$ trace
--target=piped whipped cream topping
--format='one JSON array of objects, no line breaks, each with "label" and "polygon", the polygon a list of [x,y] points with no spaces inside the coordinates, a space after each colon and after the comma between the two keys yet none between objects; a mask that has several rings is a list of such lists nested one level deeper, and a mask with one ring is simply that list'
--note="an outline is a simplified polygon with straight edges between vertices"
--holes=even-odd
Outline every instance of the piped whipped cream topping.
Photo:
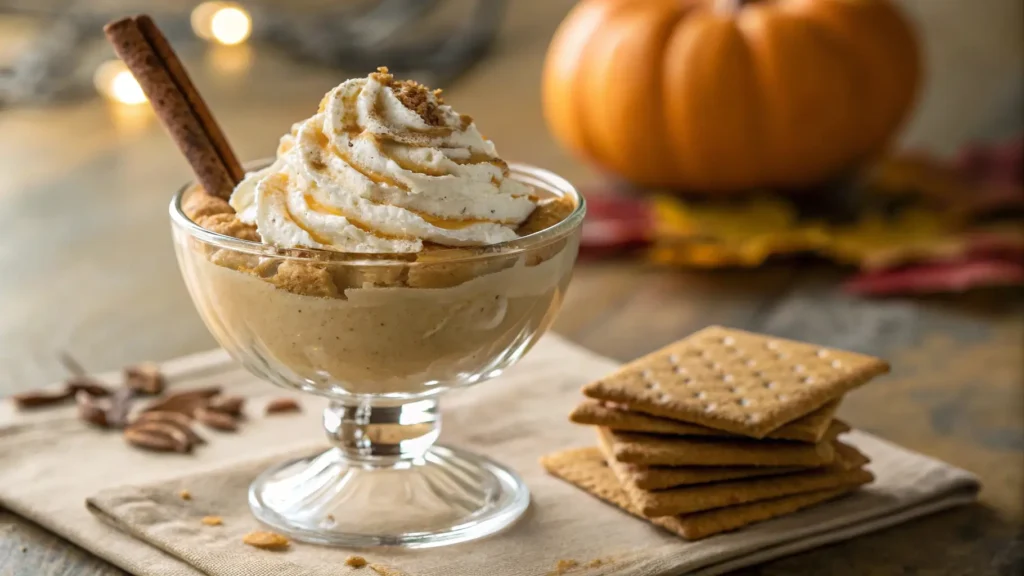
[{"label": "piped whipped cream topping", "polygon": [[307,247],[352,252],[387,253],[420,252],[426,242],[447,246],[472,246],[492,244],[517,238],[515,230],[537,206],[530,187],[509,177],[508,165],[498,157],[493,143],[483,138],[470,117],[459,114],[443,103],[439,93],[409,81],[398,82],[383,68],[365,78],[348,80],[327,93],[315,115],[292,126],[291,133],[281,138],[276,161],[269,167],[247,175],[232,193],[230,203],[244,223],[255,224],[263,242],[283,248]]}]

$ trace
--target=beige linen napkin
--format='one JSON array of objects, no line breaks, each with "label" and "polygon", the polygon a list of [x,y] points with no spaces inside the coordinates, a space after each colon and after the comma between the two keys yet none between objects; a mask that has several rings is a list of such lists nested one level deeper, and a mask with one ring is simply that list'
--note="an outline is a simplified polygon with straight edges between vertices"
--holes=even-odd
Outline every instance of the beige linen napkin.
[{"label": "beige linen napkin", "polygon": [[[538,456],[561,448],[594,444],[593,431],[567,423],[566,414],[578,400],[580,385],[613,369],[616,364],[549,335],[516,367],[497,380],[446,397],[442,442],[482,451],[517,470],[532,488],[532,507],[511,530],[484,540],[431,550],[407,551],[390,549],[347,551],[297,543],[287,552],[260,551],[241,544],[241,535],[259,526],[247,510],[246,487],[255,474],[279,458],[312,450],[320,437],[319,409],[323,401],[296,395],[306,406],[303,415],[263,417],[260,404],[282,392],[247,375],[219,353],[181,359],[166,366],[176,388],[216,383],[251,397],[249,421],[238,434],[206,433],[211,443],[191,456],[151,454],[125,448],[117,434],[86,430],[69,409],[22,414],[0,405],[0,503],[126,569],[141,575],[310,576],[375,573],[348,568],[343,562],[352,552],[411,576],[540,575],[554,572],[560,560],[579,562],[569,574],[647,576],[692,573],[716,574],[881,528],[974,499],[978,484],[971,474],[859,432],[849,435],[850,441],[872,457],[877,482],[856,495],[729,534],[688,544],[545,474],[537,462]],[[225,525],[212,528],[199,523],[202,515],[221,515]],[[188,502],[178,496],[182,488],[193,494]]]}]

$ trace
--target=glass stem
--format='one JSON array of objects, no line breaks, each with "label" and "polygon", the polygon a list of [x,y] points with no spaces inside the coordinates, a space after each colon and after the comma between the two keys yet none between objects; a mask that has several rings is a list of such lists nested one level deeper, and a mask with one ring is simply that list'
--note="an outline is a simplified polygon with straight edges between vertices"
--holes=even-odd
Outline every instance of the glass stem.
[{"label": "glass stem", "polygon": [[333,402],[324,410],[324,425],[330,440],[346,460],[367,467],[391,467],[415,463],[433,445],[440,433],[441,419],[438,399],[414,401],[397,405],[375,406],[369,401],[353,403]]}]

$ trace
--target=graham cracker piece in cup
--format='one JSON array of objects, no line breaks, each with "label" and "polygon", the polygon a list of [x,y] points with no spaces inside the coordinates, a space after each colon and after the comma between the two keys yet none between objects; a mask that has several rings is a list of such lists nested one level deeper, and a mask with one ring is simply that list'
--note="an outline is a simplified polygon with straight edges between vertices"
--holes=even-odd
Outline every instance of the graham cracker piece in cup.
[{"label": "graham cracker piece in cup", "polygon": [[[626,407],[619,407],[591,399],[586,399],[570,412],[570,420],[578,424],[602,426],[617,431],[689,436],[734,437],[738,435],[724,431],[634,411]],[[765,438],[816,443],[822,439],[840,403],[839,399],[826,404],[820,408],[769,433]]]},{"label": "graham cracker piece in cup", "polygon": [[598,428],[598,432],[609,444],[613,457],[620,462],[651,466],[756,466],[777,467],[781,466],[816,467],[831,463],[835,455],[833,440],[840,434],[850,429],[844,422],[834,420],[824,439],[816,444],[769,440],[755,441],[745,438],[708,438],[659,436],[646,434],[614,432],[606,428]]},{"label": "graham cracker piece in cup", "polygon": [[631,410],[682,421],[756,438],[764,438],[773,431],[840,398],[847,392],[889,369],[887,362],[870,356],[716,326],[712,326],[626,365],[612,375],[584,386],[583,391],[587,397],[629,406]]},{"label": "graham cracker piece in cup", "polygon": [[697,540],[791,513],[836,498],[853,491],[856,487],[851,485],[835,489],[812,492],[723,508],[682,516],[668,516],[656,518],[645,518],[632,503],[597,448],[591,447],[564,451],[546,456],[541,459],[542,466],[551,474],[562,479],[586,492],[631,514],[663,528],[687,540]]},{"label": "graham cracker piece in cup", "polygon": [[873,478],[870,472],[851,465],[860,459],[855,449],[849,448],[854,454],[844,449],[844,455],[850,454],[851,462],[836,462],[831,465],[788,474],[768,477],[740,479],[714,483],[676,487],[664,490],[652,491],[639,489],[620,473],[619,466],[610,466],[629,498],[642,515],[652,517],[686,514],[822,490],[836,489],[852,485],[857,486],[870,482]]}]

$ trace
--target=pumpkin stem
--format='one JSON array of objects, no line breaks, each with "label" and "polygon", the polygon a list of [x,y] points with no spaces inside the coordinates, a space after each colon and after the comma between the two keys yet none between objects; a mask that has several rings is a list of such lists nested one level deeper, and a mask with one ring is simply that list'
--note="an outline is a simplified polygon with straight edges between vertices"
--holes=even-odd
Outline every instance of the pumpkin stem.
[{"label": "pumpkin stem", "polygon": [[725,13],[734,13],[739,11],[745,3],[746,0],[715,0],[713,7],[715,11]]}]

